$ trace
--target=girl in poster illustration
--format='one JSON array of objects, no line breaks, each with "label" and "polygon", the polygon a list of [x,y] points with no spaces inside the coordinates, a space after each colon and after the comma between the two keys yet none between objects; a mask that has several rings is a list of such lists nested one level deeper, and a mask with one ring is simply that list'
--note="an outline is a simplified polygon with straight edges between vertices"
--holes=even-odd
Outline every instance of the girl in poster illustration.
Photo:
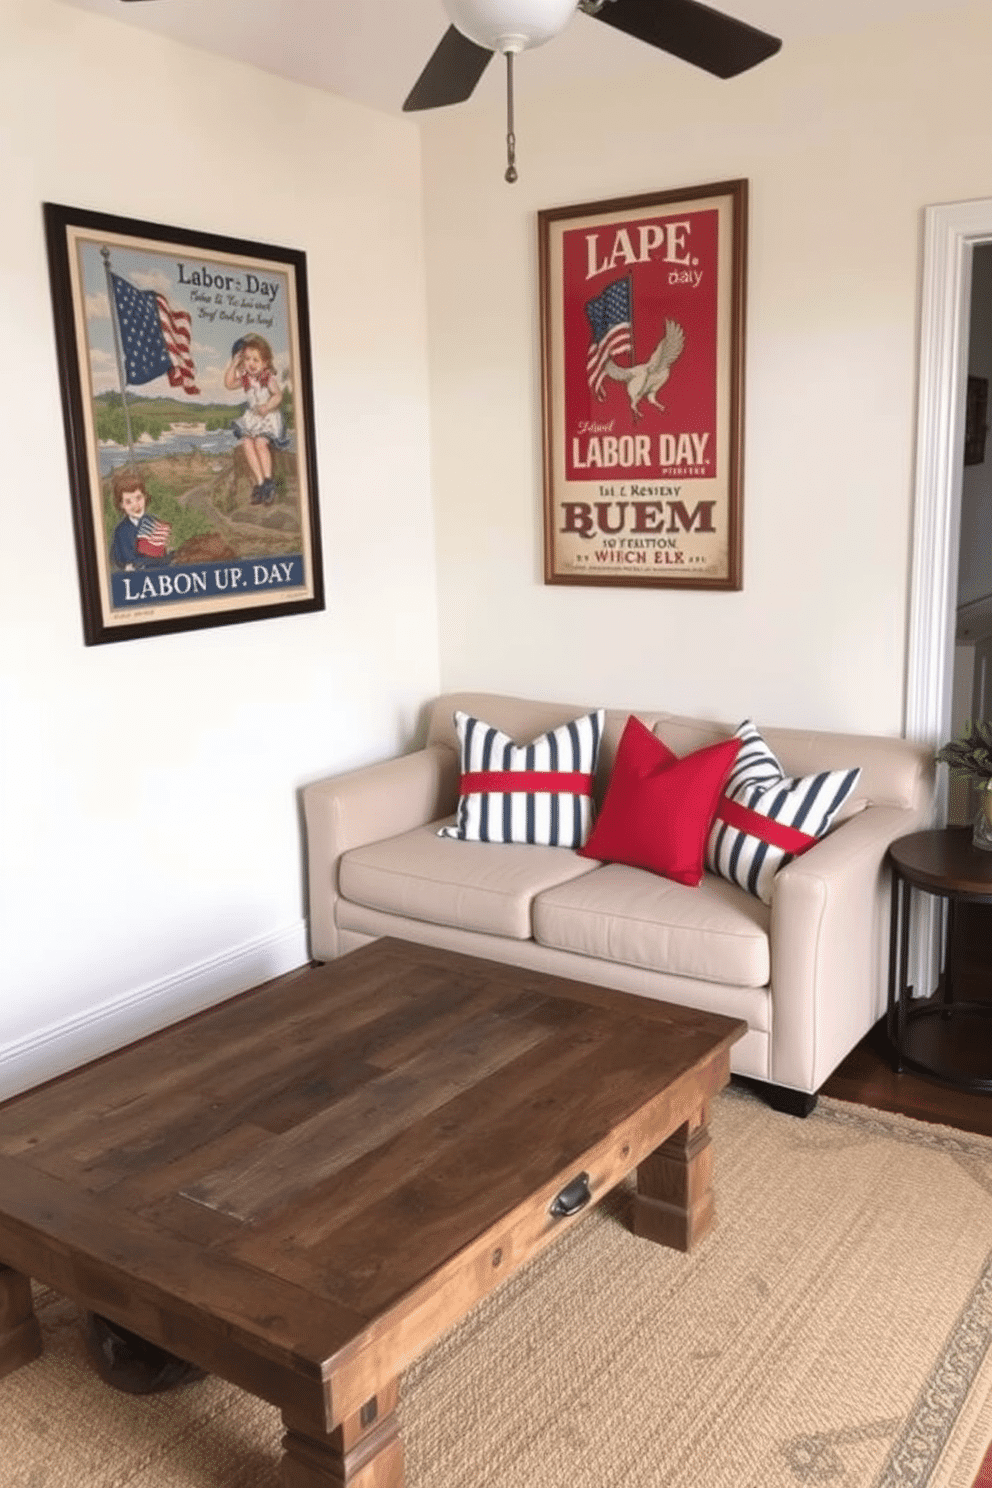
[{"label": "girl in poster illustration", "polygon": [[224,373],[224,386],[231,390],[241,388],[247,396],[247,407],[231,427],[241,443],[255,482],[251,498],[253,504],[271,504],[275,498],[275,484],[273,478],[272,447],[284,448],[288,443],[283,434],[284,423],[280,407],[283,394],[276,375],[271,346],[265,338],[255,333],[250,333],[233,342],[231,359]]},{"label": "girl in poster illustration", "polygon": [[113,475],[111,486],[113,504],[122,517],[114,532],[110,549],[111,564],[117,569],[127,571],[161,566],[169,562],[168,544],[171,533],[170,524],[161,521],[147,511],[148,495],[143,477],[132,469],[120,468]]}]

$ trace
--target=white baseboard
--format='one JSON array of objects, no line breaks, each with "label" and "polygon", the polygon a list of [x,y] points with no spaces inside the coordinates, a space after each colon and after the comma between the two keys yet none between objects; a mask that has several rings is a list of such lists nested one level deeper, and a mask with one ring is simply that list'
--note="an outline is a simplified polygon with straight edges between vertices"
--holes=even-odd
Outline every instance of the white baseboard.
[{"label": "white baseboard", "polygon": [[4,1099],[80,1065],[308,962],[307,924],[302,920],[107,1002],[0,1048],[0,1099]]}]

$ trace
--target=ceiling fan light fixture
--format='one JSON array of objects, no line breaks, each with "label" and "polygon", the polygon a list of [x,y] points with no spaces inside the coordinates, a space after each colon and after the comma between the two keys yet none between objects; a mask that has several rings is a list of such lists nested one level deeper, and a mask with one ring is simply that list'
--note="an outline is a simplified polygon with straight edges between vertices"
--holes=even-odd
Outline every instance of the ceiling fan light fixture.
[{"label": "ceiling fan light fixture", "polygon": [[479,45],[499,54],[515,53],[538,46],[550,40],[562,31],[577,9],[577,0],[443,0],[444,7],[453,25],[467,37]]}]

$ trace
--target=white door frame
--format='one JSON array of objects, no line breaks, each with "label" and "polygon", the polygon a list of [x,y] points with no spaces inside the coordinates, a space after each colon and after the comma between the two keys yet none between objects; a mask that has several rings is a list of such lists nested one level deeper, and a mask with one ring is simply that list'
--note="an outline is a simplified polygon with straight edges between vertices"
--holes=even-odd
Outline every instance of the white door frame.
[{"label": "white door frame", "polygon": [[[943,742],[950,718],[963,460],[963,444],[969,344],[972,255],[975,244],[992,241],[992,198],[926,208],[921,318],[920,373],[905,718],[906,737],[936,746]],[[946,781],[942,780],[936,815],[940,823],[946,820]]]},{"label": "white door frame", "polygon": [[[966,394],[969,349],[972,258],[975,245],[992,241],[992,198],[928,207],[925,212],[917,449],[904,732],[910,739],[937,747],[945,740],[951,714]],[[920,909],[911,952],[913,985],[923,995],[937,984],[941,949],[939,903],[927,895]],[[947,771],[940,771],[933,823],[942,826],[947,820]]]}]

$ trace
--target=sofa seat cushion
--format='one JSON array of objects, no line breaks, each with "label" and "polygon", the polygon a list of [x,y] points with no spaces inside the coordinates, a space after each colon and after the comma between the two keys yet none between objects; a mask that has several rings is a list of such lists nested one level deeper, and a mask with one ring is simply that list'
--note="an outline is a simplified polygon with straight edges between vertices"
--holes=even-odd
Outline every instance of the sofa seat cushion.
[{"label": "sofa seat cushion", "polygon": [[689,887],[636,868],[612,864],[600,867],[593,874],[544,891],[534,906],[534,937],[544,946],[666,973],[744,987],[764,987],[770,982],[769,908],[731,883],[707,874],[699,887]]},{"label": "sofa seat cushion", "polygon": [[548,889],[596,871],[596,864],[566,849],[525,844],[481,843],[460,841],[438,836],[438,821],[400,835],[345,852],[339,863],[339,889],[345,898],[370,908],[467,930],[525,940],[532,938],[532,906],[535,896]]}]

